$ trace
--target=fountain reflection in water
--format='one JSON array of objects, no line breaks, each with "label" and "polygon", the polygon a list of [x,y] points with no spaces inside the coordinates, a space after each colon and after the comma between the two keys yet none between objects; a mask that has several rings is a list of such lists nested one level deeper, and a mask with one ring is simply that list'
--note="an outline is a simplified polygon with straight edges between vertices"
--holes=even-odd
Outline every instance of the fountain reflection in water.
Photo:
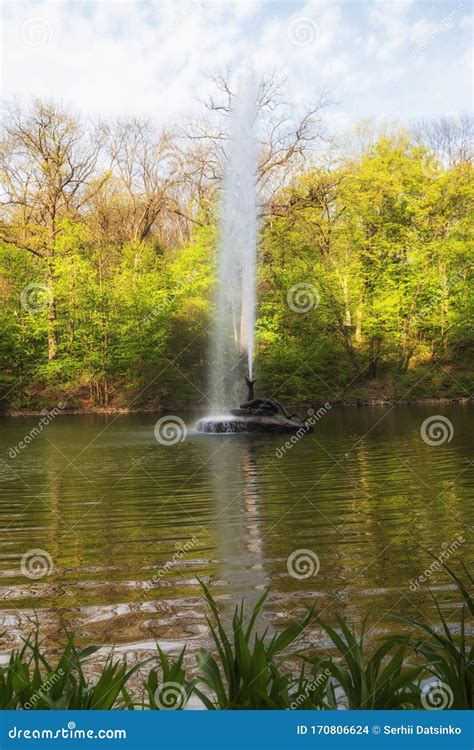
[{"label": "fountain reflection in water", "polygon": [[251,378],[254,349],[256,256],[257,232],[257,184],[256,173],[257,157],[256,134],[256,89],[251,73],[248,71],[240,77],[237,94],[233,97],[223,194],[219,259],[216,315],[210,369],[211,401],[213,414],[225,413],[242,400],[243,370],[247,369]]},{"label": "fountain reflection in water", "polygon": [[248,607],[254,605],[264,589],[269,586],[270,581],[264,565],[264,550],[260,514],[258,450],[252,440],[234,440],[224,437],[221,449],[217,451],[212,443],[207,443],[209,454],[208,462],[213,489],[213,500],[215,512],[216,556],[218,581],[229,592],[230,598],[225,609],[226,615],[230,618],[235,605],[235,601],[245,594]]}]

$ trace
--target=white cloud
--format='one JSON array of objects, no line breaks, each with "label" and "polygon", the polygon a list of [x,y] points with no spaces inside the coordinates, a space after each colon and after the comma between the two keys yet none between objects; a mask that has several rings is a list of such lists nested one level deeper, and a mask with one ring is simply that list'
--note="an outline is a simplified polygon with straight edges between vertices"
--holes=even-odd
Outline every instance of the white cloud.
[{"label": "white cloud", "polygon": [[[257,69],[275,69],[288,78],[289,94],[301,103],[311,98],[320,87],[332,90],[341,103],[332,124],[368,115],[408,118],[443,113],[443,99],[451,110],[462,110],[469,95],[470,78],[465,52],[461,61],[459,51],[469,44],[469,25],[460,14],[453,29],[424,50],[419,60],[410,55],[410,47],[422,43],[456,5],[442,1],[434,6],[412,0],[365,3],[319,1],[289,2],[194,0],[142,2],[138,0],[85,0],[81,1],[4,2],[3,43],[3,96],[38,96],[62,99],[77,109],[101,115],[150,114],[163,124],[193,108],[198,94],[208,87],[206,75],[227,64],[233,69],[252,59]],[[310,35],[291,37],[299,18],[304,25],[295,29]],[[436,99],[427,95],[431,85],[439,95]]]}]

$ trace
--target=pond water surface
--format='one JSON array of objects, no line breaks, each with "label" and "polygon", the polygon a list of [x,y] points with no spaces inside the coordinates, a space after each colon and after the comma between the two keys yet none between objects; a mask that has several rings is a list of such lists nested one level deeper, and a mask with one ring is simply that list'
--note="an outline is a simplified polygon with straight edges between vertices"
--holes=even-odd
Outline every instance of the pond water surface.
[{"label": "pond water surface", "polygon": [[[444,407],[432,406],[344,408],[334,407],[317,422],[314,433],[282,452],[282,437],[189,435],[176,445],[159,445],[153,433],[158,414],[58,416],[23,449],[13,450],[38,423],[39,417],[0,419],[0,596],[0,628],[7,631],[4,652],[29,630],[31,618],[37,617],[49,643],[57,642],[64,624],[90,643],[117,644],[119,650],[140,655],[152,647],[155,637],[169,650],[186,643],[190,655],[208,639],[204,605],[197,576],[208,582],[225,610],[244,595],[250,600],[268,587],[271,592],[264,618],[275,628],[302,614],[314,601],[322,616],[331,621],[337,612],[357,622],[372,607],[371,638],[394,627],[391,614],[408,613],[437,621],[426,583],[415,584],[433,562],[427,550],[437,555],[453,548],[452,563],[469,558],[469,529],[474,522],[473,406]],[[454,426],[452,439],[435,446],[424,443],[419,431],[424,420],[440,413]],[[428,580],[432,589],[440,594],[445,615],[456,618],[456,595],[446,574],[435,570]],[[37,548],[47,553],[48,574],[36,579],[25,575],[26,553]],[[288,573],[288,557],[297,550],[305,550],[313,570],[300,566]],[[180,415],[191,428],[198,416]]]}]

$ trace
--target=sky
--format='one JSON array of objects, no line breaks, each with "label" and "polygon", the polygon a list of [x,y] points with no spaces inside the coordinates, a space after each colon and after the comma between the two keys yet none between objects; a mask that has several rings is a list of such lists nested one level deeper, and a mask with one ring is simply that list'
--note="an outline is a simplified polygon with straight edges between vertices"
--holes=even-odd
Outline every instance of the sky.
[{"label": "sky", "polygon": [[33,96],[59,100],[79,112],[101,116],[150,115],[159,125],[167,125],[196,110],[198,101],[210,88],[209,76],[227,66],[234,71],[249,62],[257,72],[273,70],[285,79],[289,99],[302,106],[308,105],[322,88],[330,92],[333,103],[326,112],[334,130],[344,130],[363,117],[403,122],[465,112],[472,109],[472,4],[468,2],[422,2],[415,0],[361,0],[354,2],[327,0],[281,2],[277,0],[162,0],[53,0],[42,1],[4,0],[2,16],[1,98],[27,100]]}]

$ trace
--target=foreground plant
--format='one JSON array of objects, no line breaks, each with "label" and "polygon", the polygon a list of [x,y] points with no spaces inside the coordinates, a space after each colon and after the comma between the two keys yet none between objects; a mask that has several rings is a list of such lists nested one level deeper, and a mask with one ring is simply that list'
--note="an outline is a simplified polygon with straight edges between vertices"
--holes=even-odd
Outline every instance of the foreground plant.
[{"label": "foreground plant", "polygon": [[401,645],[392,653],[394,645],[389,639],[385,641],[369,659],[367,655],[366,635],[368,620],[368,615],[362,623],[359,635],[345,623],[342,618],[337,617],[338,631],[320,618],[316,620],[329,636],[338,653],[338,658],[329,658],[322,663],[334,679],[328,681],[326,695],[329,708],[336,709],[341,707],[349,709],[398,709],[419,707],[419,690],[416,683],[423,669],[419,666],[405,668],[404,661],[406,648]]},{"label": "foreground plant", "polygon": [[[469,582],[465,584],[446,564],[442,565],[455,582],[463,600],[460,615],[459,635],[455,631],[445,618],[434,595],[430,590],[440,621],[440,627],[436,628],[415,618],[407,616],[396,616],[396,619],[409,624],[422,632],[423,636],[397,636],[391,640],[411,648],[424,659],[426,672],[431,676],[425,685],[425,702],[432,707],[467,710],[474,708],[474,643],[468,639],[472,632],[470,628],[466,628],[467,618],[474,616],[474,601],[466,586],[474,584],[474,580],[465,567],[464,571]],[[434,693],[430,696],[430,684]]]},{"label": "foreground plant", "polygon": [[[467,588],[474,583],[469,573],[467,585],[444,565],[461,594],[460,623],[455,628],[447,622],[434,596],[434,601],[441,623],[440,629],[407,615],[397,619],[421,632],[419,636],[411,634],[386,637],[372,654],[368,654],[368,616],[363,622],[358,633],[339,617],[334,627],[314,615],[313,609],[300,621],[271,636],[267,628],[259,634],[256,621],[269,593],[264,593],[247,615],[243,600],[235,609],[231,622],[226,625],[208,588],[200,582],[211,613],[207,619],[214,646],[213,650],[202,648],[197,653],[198,672],[194,679],[188,678],[184,665],[185,648],[175,657],[169,656],[157,645],[157,663],[141,681],[144,692],[140,707],[155,710],[184,709],[191,696],[196,695],[207,709],[239,710],[244,709],[356,709],[473,708],[474,680],[474,645],[467,643],[470,626],[466,619],[474,614],[474,602]],[[110,655],[97,676],[91,671],[89,662],[100,647],[94,646],[78,649],[70,634],[57,663],[53,667],[43,654],[37,632],[25,641],[21,649],[13,652],[7,665],[0,667],[0,709],[134,709],[135,705],[127,688],[131,677],[151,659],[137,663],[132,667]],[[313,654],[294,649],[295,641],[313,620],[323,628],[336,650],[336,656]],[[408,664],[407,654],[416,655],[416,664]],[[299,673],[292,666],[298,658],[302,664]]]},{"label": "foreground plant", "polygon": [[291,675],[282,673],[280,666],[275,662],[275,657],[282,654],[294,642],[307,626],[314,614],[311,610],[301,622],[293,623],[280,633],[268,639],[268,627],[260,636],[256,631],[256,620],[268,595],[268,590],[260,597],[247,619],[243,600],[235,609],[229,632],[225,628],[214,600],[205,584],[200,582],[212,613],[212,619],[206,618],[216,649],[215,657],[208,649],[201,648],[196,656],[200,670],[200,681],[211,691],[211,698],[199,689],[194,690],[208,709],[276,709],[289,708],[291,701],[289,690],[292,681]]},{"label": "foreground plant", "polygon": [[7,709],[85,709],[108,710],[114,708],[133,708],[133,703],[126,689],[126,684],[134,672],[142,665],[138,663],[128,670],[126,663],[115,660],[111,655],[102,667],[99,676],[94,679],[86,675],[82,666],[100,647],[92,645],[79,650],[75,645],[73,635],[69,634],[65,646],[57,664],[53,668],[42,652],[37,631],[34,636],[26,639],[20,651],[14,651],[7,666],[0,667],[0,709]]},{"label": "foreground plant", "polygon": [[159,671],[153,668],[149,673],[144,684],[148,699],[147,707],[153,710],[177,710],[184,709],[194,689],[196,682],[187,679],[183,664],[185,649],[184,647],[176,659],[167,656],[157,644],[157,649],[159,657]]}]

